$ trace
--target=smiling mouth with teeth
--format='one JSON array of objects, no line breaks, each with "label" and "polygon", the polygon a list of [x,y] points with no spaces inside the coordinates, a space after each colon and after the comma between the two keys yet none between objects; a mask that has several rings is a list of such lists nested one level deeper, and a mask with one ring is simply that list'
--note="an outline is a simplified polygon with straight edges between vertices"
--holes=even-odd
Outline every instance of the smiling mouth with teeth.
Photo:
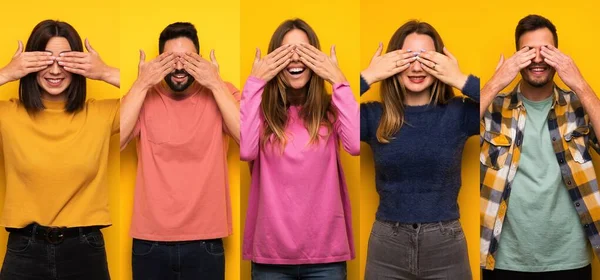
[{"label": "smiling mouth with teeth", "polygon": [[47,84],[54,85],[60,85],[63,80],[65,79],[63,78],[45,78],[45,80],[49,83]]},{"label": "smiling mouth with teeth", "polygon": [[295,67],[293,68],[288,68],[287,71],[292,75],[297,75],[302,74],[305,70],[305,68],[299,67]]}]

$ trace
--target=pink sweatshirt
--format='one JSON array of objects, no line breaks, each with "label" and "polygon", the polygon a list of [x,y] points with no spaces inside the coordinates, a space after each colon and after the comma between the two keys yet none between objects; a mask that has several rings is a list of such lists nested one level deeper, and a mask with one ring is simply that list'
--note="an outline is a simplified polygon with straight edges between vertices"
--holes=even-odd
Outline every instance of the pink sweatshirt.
[{"label": "pink sweatshirt", "polygon": [[[292,106],[288,110],[288,124],[285,130],[288,136],[288,141],[283,152],[269,143],[262,149],[260,141],[264,119],[260,107],[263,89],[267,82],[254,77],[249,77],[243,90],[241,104],[241,131],[240,156],[243,161],[253,161],[252,176],[244,235],[243,252],[243,259],[266,264],[305,264],[339,262],[353,259],[355,255],[351,219],[351,207],[347,188],[339,157],[339,140],[347,152],[353,155],[358,155],[360,151],[359,130],[359,107],[347,83],[334,84],[332,102],[338,113],[338,117],[331,135],[316,144],[310,144],[310,135],[298,115],[299,107]],[[327,135],[327,129],[323,126],[320,131],[321,135]]]}]

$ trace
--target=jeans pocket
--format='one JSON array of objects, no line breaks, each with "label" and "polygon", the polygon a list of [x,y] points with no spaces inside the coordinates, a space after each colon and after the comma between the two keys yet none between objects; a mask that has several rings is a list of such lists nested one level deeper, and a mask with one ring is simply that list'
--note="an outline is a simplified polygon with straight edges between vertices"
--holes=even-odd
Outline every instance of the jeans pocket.
[{"label": "jeans pocket", "polygon": [[85,238],[86,244],[95,249],[104,249],[105,247],[105,243],[102,232],[97,231],[99,232],[95,232],[91,233],[85,235]]},{"label": "jeans pocket", "polygon": [[157,245],[156,244],[152,242],[135,239],[133,241],[132,250],[132,254],[136,256],[145,256],[150,254]]},{"label": "jeans pocket", "polygon": [[224,247],[221,239],[217,241],[205,241],[203,242],[206,252],[211,255],[216,256],[223,256],[224,254]]},{"label": "jeans pocket", "polygon": [[21,253],[27,251],[28,249],[31,245],[32,241],[30,237],[28,237],[12,233],[9,236],[7,246],[7,251],[9,251],[15,253]]},{"label": "jeans pocket", "polygon": [[457,240],[461,240],[465,238],[464,232],[462,228],[461,224],[459,220],[455,220],[448,222],[444,222],[440,224],[440,231],[441,231],[443,235],[448,235]]}]

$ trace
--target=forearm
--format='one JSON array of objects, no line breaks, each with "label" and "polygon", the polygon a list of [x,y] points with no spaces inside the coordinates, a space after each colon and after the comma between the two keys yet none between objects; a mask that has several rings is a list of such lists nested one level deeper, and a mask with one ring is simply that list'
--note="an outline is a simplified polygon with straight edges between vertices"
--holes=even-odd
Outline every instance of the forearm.
[{"label": "forearm", "polygon": [[480,120],[484,115],[489,106],[491,105],[496,95],[503,89],[492,79],[485,84],[481,91],[480,100]]},{"label": "forearm", "polygon": [[[594,125],[594,128],[600,127],[600,100],[591,87],[585,82],[580,86],[573,88],[581,102],[583,108],[588,115],[591,123]],[[594,129],[595,134],[597,139],[600,139],[600,129]]]},{"label": "forearm", "polygon": [[123,98],[121,103],[120,122],[120,147],[122,151],[129,142],[137,121],[144,101],[148,90],[147,88],[135,83],[125,97]]},{"label": "forearm", "polygon": [[0,86],[1,86],[11,81],[10,80],[9,77],[8,79],[5,73],[4,72],[5,70],[4,69],[0,69]]},{"label": "forearm", "polygon": [[103,81],[112,85],[118,88],[120,88],[120,71],[118,68],[108,67],[108,68],[102,78]]},{"label": "forearm", "polygon": [[220,111],[225,125],[228,131],[235,141],[239,144],[240,140],[240,110],[239,103],[235,99],[224,82],[223,81],[219,81],[209,88],[212,92],[218,107]]}]

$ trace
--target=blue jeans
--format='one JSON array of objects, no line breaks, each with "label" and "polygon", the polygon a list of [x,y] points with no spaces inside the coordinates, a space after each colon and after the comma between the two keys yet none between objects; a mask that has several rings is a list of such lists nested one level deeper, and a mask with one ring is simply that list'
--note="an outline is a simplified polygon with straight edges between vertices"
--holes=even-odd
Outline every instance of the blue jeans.
[{"label": "blue jeans", "polygon": [[59,280],[105,280],[110,279],[102,232],[98,231],[81,235],[77,237],[66,238],[59,244],[51,244],[43,240],[11,232],[8,239],[7,250],[0,275],[0,280],[44,280],[48,279]]},{"label": "blue jeans", "polygon": [[149,241],[134,239],[132,253],[132,271],[134,280],[221,280],[225,279],[225,260],[223,243],[221,239],[191,241],[173,242],[165,242]]},{"label": "blue jeans", "polygon": [[319,264],[286,265],[285,265],[260,264],[252,262],[252,280],[285,280],[289,279],[292,280],[315,279],[340,280],[345,280],[347,277],[347,273],[346,262],[342,262]]}]

